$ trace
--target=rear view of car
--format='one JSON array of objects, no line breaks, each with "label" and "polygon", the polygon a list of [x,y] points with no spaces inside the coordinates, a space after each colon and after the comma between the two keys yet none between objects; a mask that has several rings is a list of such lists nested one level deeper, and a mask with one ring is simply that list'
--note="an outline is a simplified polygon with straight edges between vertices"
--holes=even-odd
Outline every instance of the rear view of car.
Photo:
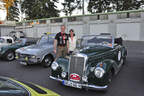
[{"label": "rear view of car", "polygon": [[26,37],[23,31],[11,31],[9,34],[9,36],[16,38],[25,38]]}]

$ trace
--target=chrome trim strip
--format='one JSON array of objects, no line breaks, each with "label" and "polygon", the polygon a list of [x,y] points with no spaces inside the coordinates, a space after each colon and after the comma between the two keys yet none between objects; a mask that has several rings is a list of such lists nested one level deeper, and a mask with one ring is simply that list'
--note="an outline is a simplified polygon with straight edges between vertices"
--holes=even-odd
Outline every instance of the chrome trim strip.
[{"label": "chrome trim strip", "polygon": [[108,86],[107,85],[103,86],[101,86],[89,85],[82,84],[82,86],[91,88],[102,89],[106,89]]},{"label": "chrome trim strip", "polygon": [[50,76],[50,80],[51,79],[62,82],[62,79],[59,79],[52,76]]},{"label": "chrome trim strip", "polygon": [[[98,86],[85,84],[81,84],[81,86],[90,88],[101,89],[105,89],[109,86],[108,85],[102,86]],[[50,78],[57,81],[61,81],[62,82],[64,80],[56,78],[52,76],[50,76]]]}]

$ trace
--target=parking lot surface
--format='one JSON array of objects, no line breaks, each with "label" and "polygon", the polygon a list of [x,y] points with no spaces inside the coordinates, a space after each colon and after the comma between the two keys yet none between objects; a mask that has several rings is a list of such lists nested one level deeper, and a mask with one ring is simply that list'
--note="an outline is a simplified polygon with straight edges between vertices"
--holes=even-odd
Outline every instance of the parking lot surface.
[{"label": "parking lot surface", "polygon": [[92,90],[88,91],[81,89],[77,89],[69,87],[64,86],[60,84],[60,83],[50,79],[49,77],[50,75],[50,68],[44,68],[40,65],[36,65],[26,66],[21,65],[16,61],[9,62],[2,60],[0,60],[0,76],[12,77],[13,78],[23,81],[31,82],[35,83],[52,90],[53,91],[54,91],[62,96],[143,96],[144,92],[143,89],[144,91],[144,42],[125,42],[128,52],[127,60],[126,64],[122,67],[121,71],[119,72],[117,76],[115,76],[110,86],[109,87],[107,92],[93,91]]}]

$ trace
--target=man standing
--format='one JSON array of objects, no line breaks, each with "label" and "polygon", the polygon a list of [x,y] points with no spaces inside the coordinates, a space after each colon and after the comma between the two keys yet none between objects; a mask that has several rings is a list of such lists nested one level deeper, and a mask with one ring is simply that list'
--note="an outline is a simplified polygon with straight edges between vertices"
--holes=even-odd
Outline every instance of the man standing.
[{"label": "man standing", "polygon": [[61,27],[61,32],[57,33],[55,37],[54,44],[54,53],[56,53],[56,60],[58,57],[62,57],[60,56],[65,57],[66,56],[68,52],[68,47],[69,49],[68,45],[69,47],[68,36],[65,32],[65,27],[63,24]]}]

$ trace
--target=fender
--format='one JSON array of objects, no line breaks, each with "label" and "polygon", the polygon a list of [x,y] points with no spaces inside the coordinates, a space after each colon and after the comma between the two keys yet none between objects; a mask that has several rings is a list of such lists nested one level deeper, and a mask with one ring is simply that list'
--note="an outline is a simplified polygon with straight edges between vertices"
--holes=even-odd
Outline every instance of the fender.
[{"label": "fender", "polygon": [[54,52],[49,53],[44,55],[43,56],[41,59],[41,63],[45,57],[45,56],[50,55],[54,56],[52,57],[55,58],[55,56],[56,56]]},{"label": "fender", "polygon": [[106,72],[109,72],[113,67],[114,71],[114,74],[117,74],[119,69],[118,66],[118,64],[116,63],[117,62],[111,59],[107,59],[103,61],[104,66],[106,66],[104,68]]}]

